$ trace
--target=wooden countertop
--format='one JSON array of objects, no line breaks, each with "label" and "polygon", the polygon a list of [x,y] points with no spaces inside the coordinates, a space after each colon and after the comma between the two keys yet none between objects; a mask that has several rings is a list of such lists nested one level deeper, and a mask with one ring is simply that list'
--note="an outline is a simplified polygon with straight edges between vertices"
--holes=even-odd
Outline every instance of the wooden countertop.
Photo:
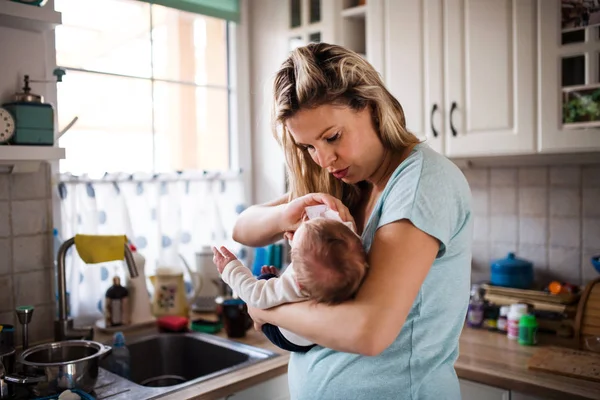
[{"label": "wooden countertop", "polygon": [[[600,383],[562,376],[528,369],[527,364],[530,358],[540,346],[545,346],[543,337],[539,346],[523,346],[509,339],[504,334],[478,329],[473,329],[465,326],[460,339],[460,354],[455,366],[459,378],[497,387],[551,399],[600,399]],[[179,400],[184,399],[213,400],[222,398],[286,373],[289,359],[289,354],[270,343],[262,333],[250,329],[247,333],[246,337],[232,340],[279,353],[281,356],[270,359],[232,373],[203,382],[161,397],[164,400]],[[217,336],[226,337],[223,329]],[[205,314],[203,318],[210,319]]]},{"label": "wooden countertop", "polygon": [[551,399],[600,399],[600,383],[538,371],[528,369],[527,365],[530,358],[540,346],[549,345],[548,340],[541,336],[541,343],[537,346],[522,346],[500,333],[470,328],[465,326],[460,339],[460,353],[459,358],[455,364],[457,375],[461,378],[489,385]]}]

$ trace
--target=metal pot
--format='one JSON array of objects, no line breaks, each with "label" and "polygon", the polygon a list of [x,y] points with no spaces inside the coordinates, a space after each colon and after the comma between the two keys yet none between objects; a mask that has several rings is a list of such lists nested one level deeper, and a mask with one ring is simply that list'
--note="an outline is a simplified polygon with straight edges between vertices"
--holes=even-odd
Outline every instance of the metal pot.
[{"label": "metal pot", "polygon": [[18,361],[29,371],[33,372],[35,376],[25,376],[13,374],[5,377],[7,381],[19,384],[36,384],[32,389],[37,396],[45,396],[75,388],[82,390],[89,393],[93,390],[98,377],[99,359],[111,352],[111,347],[94,341],[78,340],[70,340],[39,345],[28,349],[19,356]]},{"label": "metal pot", "polygon": [[14,348],[12,349],[6,349],[4,350],[0,349],[0,399],[5,399],[10,398],[14,394],[14,390],[13,385],[8,384],[5,378],[7,374],[13,371],[15,358],[15,352]]}]

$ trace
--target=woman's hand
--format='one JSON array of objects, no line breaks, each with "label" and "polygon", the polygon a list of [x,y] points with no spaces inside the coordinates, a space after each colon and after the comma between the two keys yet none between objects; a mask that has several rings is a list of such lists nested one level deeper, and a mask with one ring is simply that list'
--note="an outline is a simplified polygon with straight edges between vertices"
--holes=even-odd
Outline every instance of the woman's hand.
[{"label": "woman's hand", "polygon": [[262,325],[267,322],[263,320],[260,315],[265,310],[263,310],[249,306],[247,306],[247,310],[254,323],[254,329],[258,331],[262,331]]},{"label": "woman's hand", "polygon": [[338,199],[328,194],[322,193],[311,193],[295,199],[286,204],[281,216],[281,223],[280,227],[283,232],[294,232],[303,220],[305,216],[305,208],[311,206],[325,204],[331,209],[338,212],[341,218],[344,222],[351,221],[354,225],[354,220],[346,206]]}]

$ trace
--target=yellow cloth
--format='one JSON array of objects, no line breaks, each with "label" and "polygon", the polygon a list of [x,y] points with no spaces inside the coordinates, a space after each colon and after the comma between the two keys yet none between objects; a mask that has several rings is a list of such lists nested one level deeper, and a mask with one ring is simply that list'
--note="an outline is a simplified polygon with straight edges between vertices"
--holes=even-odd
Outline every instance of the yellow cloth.
[{"label": "yellow cloth", "polygon": [[125,246],[127,242],[127,237],[124,235],[78,235],[75,236],[75,246],[80,257],[86,264],[94,264],[124,259]]}]

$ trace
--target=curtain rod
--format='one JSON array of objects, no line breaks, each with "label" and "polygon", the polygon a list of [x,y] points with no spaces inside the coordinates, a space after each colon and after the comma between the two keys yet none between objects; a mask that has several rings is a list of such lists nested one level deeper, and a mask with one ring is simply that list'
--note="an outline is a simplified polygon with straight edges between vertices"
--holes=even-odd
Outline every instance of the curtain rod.
[{"label": "curtain rod", "polygon": [[140,173],[138,174],[111,174],[107,173],[101,178],[89,178],[85,175],[82,176],[72,175],[68,173],[59,175],[59,182],[64,183],[96,183],[100,184],[107,183],[148,182],[158,181],[161,182],[175,182],[198,181],[220,181],[235,180],[239,179],[242,174],[242,169],[224,172],[214,171],[204,171],[196,173],[186,173],[181,171],[177,171],[175,177],[173,173],[147,174]]}]

